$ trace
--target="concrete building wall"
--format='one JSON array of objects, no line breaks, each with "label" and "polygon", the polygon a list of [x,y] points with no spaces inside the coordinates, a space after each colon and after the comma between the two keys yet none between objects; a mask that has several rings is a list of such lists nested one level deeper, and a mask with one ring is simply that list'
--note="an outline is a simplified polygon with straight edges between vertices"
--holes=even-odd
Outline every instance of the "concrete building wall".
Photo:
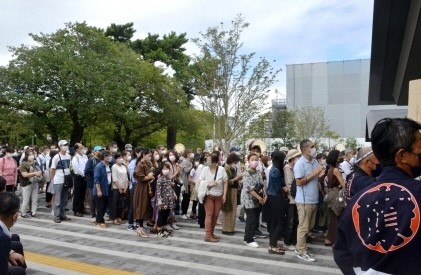
[{"label": "concrete building wall", "polygon": [[356,60],[300,64],[287,65],[287,92],[286,99],[287,109],[298,108],[308,106],[320,106],[324,108],[326,117],[332,130],[344,138],[361,138],[365,137],[366,117],[370,110],[391,109],[391,105],[386,105],[368,106],[368,96],[370,65],[370,59],[364,59],[362,60]]}]

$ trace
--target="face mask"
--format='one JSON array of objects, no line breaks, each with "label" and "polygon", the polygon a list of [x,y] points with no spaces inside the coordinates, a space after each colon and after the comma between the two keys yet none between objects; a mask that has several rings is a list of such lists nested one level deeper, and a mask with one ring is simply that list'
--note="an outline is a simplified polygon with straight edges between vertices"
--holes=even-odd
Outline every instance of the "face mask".
[{"label": "face mask", "polygon": [[206,166],[210,166],[212,164],[211,160],[207,160],[205,164]]},{"label": "face mask", "polygon": [[323,166],[327,165],[326,164],[326,159],[321,159],[320,164]]},{"label": "face mask", "polygon": [[196,167],[199,166],[199,162],[195,162],[194,164]]},{"label": "face mask", "polygon": [[14,154],[13,152],[13,156],[16,156],[14,157],[18,156],[18,154],[16,151]]},{"label": "face mask", "polygon": [[250,161],[249,163],[249,167],[253,169],[256,169],[258,165],[258,161]]},{"label": "face mask", "polygon": [[82,149],[81,154],[86,154],[87,152],[87,150],[83,150]]},{"label": "face mask", "polygon": [[29,157],[28,155],[28,160],[31,161],[33,161],[35,157],[34,155],[30,155]]},{"label": "face mask", "polygon": [[314,159],[317,155],[317,153],[316,148],[312,148],[311,151],[311,155]]},{"label": "face mask", "polygon": [[271,166],[272,165],[272,161],[268,161],[268,166]]},{"label": "face mask", "polygon": [[190,158],[194,158],[194,154],[192,154],[194,153],[190,154]]},{"label": "face mask", "polygon": [[68,146],[62,146],[62,151],[66,151],[67,153],[68,149]]},{"label": "face mask", "polygon": [[[377,177],[381,174],[382,170],[382,168],[380,164],[376,164],[376,168],[373,170],[371,170],[372,174],[372,177]],[[417,177],[416,175],[415,177]]]},{"label": "face mask", "polygon": [[118,149],[119,148],[111,148],[111,152],[116,153]]},{"label": "face mask", "polygon": [[163,158],[162,161],[165,162],[169,160],[167,158]]},{"label": "face mask", "polygon": [[160,158],[160,156],[159,155],[155,155],[154,158],[157,162]]},{"label": "face mask", "polygon": [[171,170],[166,169],[164,170],[162,170],[162,174],[165,176],[168,176],[170,171]]},{"label": "face mask", "polygon": [[176,157],[174,156],[169,156],[169,160],[172,162],[174,162],[176,159]]},{"label": "face mask", "polygon": [[128,159],[126,160],[130,162],[131,160],[131,156],[130,155],[126,157]]},{"label": "face mask", "polygon": [[124,160],[123,158],[118,158],[120,159],[117,159],[116,163],[117,161],[117,164],[123,164]]}]

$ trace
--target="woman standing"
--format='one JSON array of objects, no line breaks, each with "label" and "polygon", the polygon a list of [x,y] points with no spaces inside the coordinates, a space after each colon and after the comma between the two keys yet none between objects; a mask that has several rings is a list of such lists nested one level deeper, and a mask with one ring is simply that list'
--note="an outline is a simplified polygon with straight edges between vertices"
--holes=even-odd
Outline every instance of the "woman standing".
[{"label": "woman standing", "polygon": [[36,211],[38,206],[38,185],[43,179],[41,170],[38,165],[32,150],[25,151],[25,155],[19,169],[21,173],[20,183],[22,187],[22,191],[23,201],[21,207],[21,214],[23,218],[27,218],[28,216],[26,213],[30,200],[32,201],[31,206],[31,217],[40,218],[36,215]]},{"label": "woman standing", "polygon": [[14,192],[16,186],[18,173],[17,170],[17,163],[13,157],[14,150],[12,148],[8,147],[6,149],[5,156],[1,158],[0,159],[0,176],[3,176],[6,180],[6,191],[9,192]]},{"label": "woman standing", "polygon": [[247,158],[248,162],[248,169],[243,174],[243,185],[241,193],[241,204],[244,209],[247,216],[246,222],[245,231],[244,241],[247,246],[255,248],[259,247],[258,243],[254,241],[254,233],[258,230],[259,222],[259,212],[260,205],[263,205],[266,201],[267,197],[265,192],[264,187],[263,179],[260,173],[256,169],[259,163],[259,159],[258,155],[254,153],[250,153]]},{"label": "woman standing", "polygon": [[137,147],[131,152],[132,156],[129,158],[131,159],[128,166],[128,171],[130,179],[129,189],[130,191],[130,198],[128,202],[128,226],[127,230],[132,231],[136,231],[136,228],[134,218],[134,194],[135,188],[137,181],[135,177],[134,176],[135,169],[138,163],[140,162],[141,158],[141,148]]},{"label": "woman standing", "polygon": [[222,211],[224,212],[224,216],[222,234],[229,235],[234,235],[235,231],[235,225],[237,210],[237,191],[239,183],[242,177],[239,175],[237,175],[237,169],[240,158],[237,154],[231,153],[228,157],[226,161],[225,170],[227,174],[228,180],[228,186],[227,191],[226,200],[222,207]]},{"label": "woman standing", "polygon": [[[200,182],[200,176],[203,170],[206,166],[210,166],[210,163],[207,163],[207,158],[209,154],[210,153],[205,152],[200,156],[199,165],[196,170],[196,178],[197,178],[195,186],[196,188],[196,192],[197,194]],[[205,228],[205,218],[206,214],[205,211],[204,204],[199,201],[198,206],[198,223],[200,227],[201,228]]]},{"label": "woman standing", "polygon": [[192,220],[197,220],[197,208],[198,202],[196,184],[198,177],[199,176],[197,171],[200,164],[200,163],[199,159],[194,159],[193,162],[193,167],[190,172],[189,177],[189,184],[190,194],[190,199],[192,202],[192,212],[191,216],[190,216]]},{"label": "woman standing", "polygon": [[114,225],[120,225],[123,223],[121,215],[122,211],[119,204],[120,198],[125,196],[128,186],[128,178],[127,169],[124,163],[124,155],[118,151],[114,156],[114,158],[116,163],[111,167],[112,173],[112,188],[111,197],[110,218]]},{"label": "woman standing", "polygon": [[166,158],[167,158],[171,165],[171,171],[170,169],[171,179],[173,183],[173,188],[175,192],[177,197],[174,208],[171,212],[170,214],[169,221],[170,227],[175,230],[178,230],[179,228],[175,223],[175,215],[179,215],[180,209],[180,200],[181,184],[179,180],[179,176],[181,169],[178,163],[179,157],[177,153],[173,150],[169,150],[166,154]]},{"label": "woman standing", "polygon": [[205,240],[207,242],[219,242],[220,237],[216,236],[214,233],[214,231],[217,221],[222,204],[226,201],[226,195],[228,186],[227,181],[227,175],[224,168],[218,165],[219,161],[219,155],[217,152],[213,152],[212,154],[208,156],[208,162],[210,162],[210,166],[204,168],[201,173],[199,181],[207,186],[207,194],[206,198],[204,202],[204,207],[206,212],[205,225],[205,229],[206,233]]},{"label": "woman standing", "polygon": [[161,173],[161,155],[160,155],[158,150],[153,150],[153,158],[151,159],[153,174],[154,172],[154,179],[150,186],[149,196],[151,197],[151,203],[152,213],[150,218],[148,222],[148,226],[152,227],[150,230],[151,233],[158,233],[157,227],[158,211],[157,207],[156,206],[156,188],[157,180],[159,176]]},{"label": "woman standing", "polygon": [[150,182],[154,180],[154,177],[152,169],[151,160],[152,152],[148,149],[143,149],[141,156],[141,161],[137,165],[135,169],[135,177],[137,181],[134,194],[134,217],[140,226],[137,230],[137,235],[144,238],[149,238],[148,234],[145,232],[143,222],[150,217],[151,210],[151,206],[149,194],[149,186]]},{"label": "woman standing", "polygon": [[[328,189],[339,188],[344,188],[345,184],[341,173],[338,168],[339,164],[339,158],[340,152],[337,150],[332,150],[328,155],[326,162],[330,166],[327,173],[327,179]],[[325,246],[333,246],[336,241],[337,237],[337,229],[339,218],[333,211],[329,208],[330,221],[328,226],[328,230],[325,242]]]},{"label": "woman standing", "polygon": [[173,209],[176,196],[172,186],[170,171],[171,167],[170,163],[167,162],[163,163],[161,172],[157,181],[156,190],[156,206],[158,211],[157,226],[158,231],[157,236],[162,237],[167,237],[171,235],[168,231],[166,227],[170,213],[171,209]]},{"label": "woman standing", "polygon": [[186,149],[184,153],[184,158],[180,166],[181,170],[180,172],[180,176],[182,187],[182,201],[181,206],[182,214],[181,218],[185,220],[186,220],[190,217],[187,214],[190,202],[190,198],[191,194],[189,186],[189,178],[190,172],[193,166],[193,161],[194,155],[190,149]]},{"label": "woman standing", "polygon": [[288,194],[288,188],[285,183],[285,178],[283,166],[285,158],[285,153],[281,151],[275,151],[272,155],[272,161],[273,165],[269,173],[269,183],[267,191],[268,196],[267,203],[268,222],[269,240],[269,244],[270,246],[268,252],[271,254],[285,255],[285,250],[283,246],[277,244],[285,228],[286,220],[287,207],[289,203]]},{"label": "woman standing", "polygon": [[297,237],[298,217],[297,209],[295,199],[291,194],[291,190],[294,179],[295,181],[294,171],[293,171],[296,161],[301,157],[301,153],[296,149],[292,149],[288,151],[287,158],[288,163],[284,167],[285,182],[288,189],[288,193],[289,203],[287,211],[287,217],[286,230],[284,240],[285,246],[290,250],[295,250],[295,246]]}]

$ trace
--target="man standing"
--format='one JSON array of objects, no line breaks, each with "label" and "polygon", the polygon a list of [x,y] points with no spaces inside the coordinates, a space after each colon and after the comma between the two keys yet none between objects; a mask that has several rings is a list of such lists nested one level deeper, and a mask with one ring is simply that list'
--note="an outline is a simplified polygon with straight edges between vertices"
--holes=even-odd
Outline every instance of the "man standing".
[{"label": "man standing", "polygon": [[68,144],[66,140],[59,140],[58,146],[60,150],[58,154],[53,157],[51,167],[51,178],[53,179],[54,187],[55,200],[54,215],[54,222],[59,223],[62,221],[67,221],[72,220],[66,216],[65,209],[67,205],[68,200],[68,196],[69,190],[64,187],[64,179],[65,175],[70,175],[71,156],[67,153],[68,149]]},{"label": "man standing", "polygon": [[318,178],[324,174],[324,167],[319,164],[316,159],[317,152],[312,141],[305,139],[300,142],[300,148],[303,156],[297,161],[294,167],[294,172],[296,179],[297,190],[295,199],[297,208],[299,222],[297,230],[297,238],[296,251],[297,257],[303,260],[314,262],[316,257],[307,251],[306,242],[310,229],[314,227],[316,216],[317,206],[319,199]]},{"label": "man standing", "polygon": [[96,212],[95,201],[93,196],[94,180],[94,170],[97,164],[100,162],[99,157],[100,152],[104,150],[102,147],[97,145],[93,149],[93,157],[90,157],[85,166],[84,174],[87,181],[87,185],[88,199],[89,203],[92,222],[96,222]]},{"label": "man standing", "polygon": [[0,274],[17,275],[26,274],[25,268],[26,266],[24,256],[12,250],[12,234],[10,233],[10,229],[16,222],[19,215],[19,198],[16,194],[9,192],[0,193]]},{"label": "man standing", "polygon": [[346,181],[347,176],[352,173],[353,169],[353,165],[351,163],[351,159],[353,156],[353,149],[351,148],[349,148],[345,150],[344,161],[341,161],[343,162],[339,164],[339,170],[341,171],[344,181]]},{"label": "man standing", "polygon": [[76,153],[72,160],[72,166],[75,176],[74,180],[73,203],[73,207],[74,215],[78,217],[83,217],[84,209],[84,202],[86,191],[87,185],[85,177],[85,167],[88,160],[85,147],[80,143],[76,143],[75,146]]},{"label": "man standing", "polygon": [[338,238],[333,250],[335,261],[344,274],[420,274],[421,266],[421,246],[420,214],[421,194],[421,183],[413,178],[420,176],[421,138],[421,124],[410,119],[393,119],[387,118],[379,121],[375,126],[371,134],[373,152],[383,167],[380,175],[374,183],[361,191],[358,195],[353,197],[345,209],[338,226]]}]

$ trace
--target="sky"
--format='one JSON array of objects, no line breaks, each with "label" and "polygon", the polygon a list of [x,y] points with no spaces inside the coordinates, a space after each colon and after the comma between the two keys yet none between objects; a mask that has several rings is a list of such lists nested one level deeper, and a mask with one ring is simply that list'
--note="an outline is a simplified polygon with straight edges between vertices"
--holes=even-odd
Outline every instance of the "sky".
[{"label": "sky", "polygon": [[[0,0],[0,66],[5,66],[12,57],[7,46],[34,45],[28,33],[51,33],[63,27],[66,22],[85,22],[89,25],[105,28],[112,23],[121,24],[133,22],[136,31],[134,39],[143,38],[149,33],[163,35],[173,31],[180,33],[187,33],[188,38],[196,38],[209,27],[219,25],[220,21],[228,25],[240,12],[251,25],[242,34],[243,47],[241,53],[256,52],[256,58],[263,57],[275,61],[274,66],[283,70],[278,76],[278,81],[272,88],[270,98],[283,98],[286,93],[286,64],[297,64],[370,58],[373,9],[373,0],[231,0],[157,0],[153,1],[135,0],[68,0],[64,1],[50,0],[15,0],[11,1]],[[190,41],[186,46],[188,54],[198,54],[198,48]],[[279,94],[273,93],[277,89]]]}]

